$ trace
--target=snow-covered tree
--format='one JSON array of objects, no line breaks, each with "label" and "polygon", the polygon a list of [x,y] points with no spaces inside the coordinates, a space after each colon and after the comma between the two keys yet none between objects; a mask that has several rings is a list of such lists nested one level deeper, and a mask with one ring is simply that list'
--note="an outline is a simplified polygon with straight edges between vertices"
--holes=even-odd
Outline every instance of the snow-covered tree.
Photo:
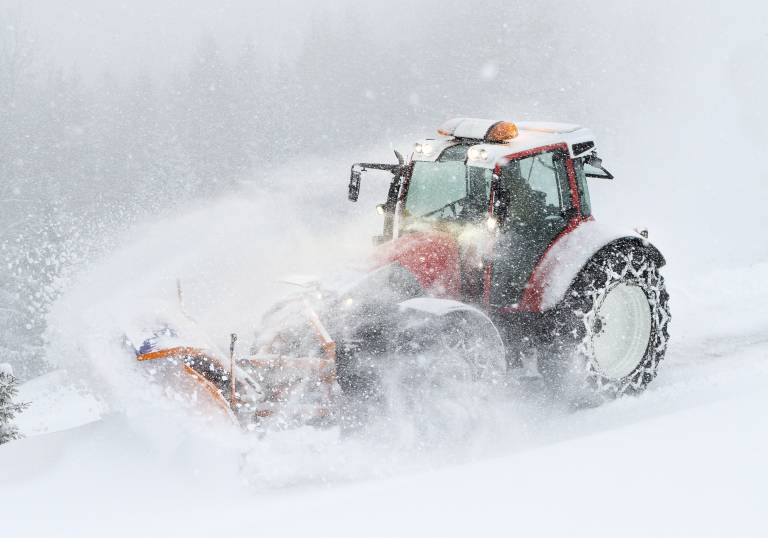
[{"label": "snow-covered tree", "polygon": [[0,364],[0,444],[20,438],[21,435],[13,423],[13,418],[29,404],[23,403],[14,403],[14,398],[17,392],[17,382],[9,364]]}]

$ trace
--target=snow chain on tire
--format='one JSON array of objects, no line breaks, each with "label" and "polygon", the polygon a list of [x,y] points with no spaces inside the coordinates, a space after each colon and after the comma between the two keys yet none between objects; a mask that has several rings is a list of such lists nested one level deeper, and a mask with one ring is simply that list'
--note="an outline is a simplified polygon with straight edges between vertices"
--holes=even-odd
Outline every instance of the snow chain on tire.
[{"label": "snow chain on tire", "polygon": [[[658,266],[647,250],[632,245],[613,249],[592,259],[582,271],[573,284],[561,311],[560,330],[555,335],[571,342],[564,348],[577,357],[576,364],[570,363],[577,372],[570,372],[581,379],[582,389],[607,399],[640,392],[656,377],[660,363],[665,354],[669,338],[668,327],[670,319],[669,296],[666,290],[663,276],[659,274]],[[648,300],[651,314],[651,333],[645,354],[636,367],[627,375],[619,379],[609,378],[601,372],[595,358],[594,337],[599,331],[595,313],[610,291],[620,283],[637,286],[642,289]]]}]

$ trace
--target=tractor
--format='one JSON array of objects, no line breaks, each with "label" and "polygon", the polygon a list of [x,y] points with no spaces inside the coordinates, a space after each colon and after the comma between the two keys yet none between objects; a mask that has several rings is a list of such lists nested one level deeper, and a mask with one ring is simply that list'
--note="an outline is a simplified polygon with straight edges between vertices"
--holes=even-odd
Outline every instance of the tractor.
[{"label": "tractor", "polygon": [[669,298],[660,269],[666,262],[645,231],[616,229],[599,223],[593,215],[587,178],[614,179],[597,155],[594,136],[588,129],[569,124],[456,118],[439,127],[439,138],[419,140],[407,160],[396,151],[397,164],[357,163],[351,166],[348,200],[357,202],[364,173],[374,169],[392,174],[386,199],[376,208],[383,217],[382,233],[374,237],[375,250],[365,269],[331,286],[315,282],[304,283],[301,292],[271,307],[246,356],[234,356],[234,334],[228,357],[207,347],[184,345],[177,329],[165,327],[134,347],[138,360],[170,359],[201,383],[234,421],[251,429],[266,421],[288,423],[335,424],[345,420],[350,401],[359,405],[382,401],[384,382],[394,376],[403,390],[417,392],[458,383],[497,388],[535,378],[554,394],[576,401],[598,402],[642,391],[656,376],[669,339]]}]

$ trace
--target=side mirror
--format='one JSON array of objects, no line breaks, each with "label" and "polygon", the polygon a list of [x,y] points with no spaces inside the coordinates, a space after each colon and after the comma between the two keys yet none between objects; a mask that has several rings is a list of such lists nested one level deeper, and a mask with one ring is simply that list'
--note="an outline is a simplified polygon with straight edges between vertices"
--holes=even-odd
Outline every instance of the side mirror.
[{"label": "side mirror", "polygon": [[584,157],[584,167],[585,177],[591,178],[614,179],[614,176],[607,170],[603,166],[601,158],[597,156],[596,152],[593,151],[590,155]]},{"label": "side mirror", "polygon": [[352,165],[351,169],[348,194],[348,199],[354,203],[358,200],[360,188],[362,172],[369,169],[374,170],[381,170],[388,171],[396,176],[400,174],[404,166],[404,160],[402,156],[399,152],[395,151],[396,158],[398,159],[398,164],[361,163],[356,163]]},{"label": "side mirror", "polygon": [[597,154],[593,152],[592,154],[586,157],[585,162],[590,165],[596,168],[602,168],[602,160],[601,158],[597,156]]},{"label": "side mirror", "polygon": [[353,202],[355,202],[358,200],[360,188],[362,170],[356,169],[354,165],[351,170],[348,193],[348,199]]}]

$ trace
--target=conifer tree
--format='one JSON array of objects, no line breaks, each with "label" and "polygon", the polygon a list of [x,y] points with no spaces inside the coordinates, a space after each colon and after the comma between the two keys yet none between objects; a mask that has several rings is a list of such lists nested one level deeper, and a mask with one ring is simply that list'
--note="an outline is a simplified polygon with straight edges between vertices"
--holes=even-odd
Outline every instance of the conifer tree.
[{"label": "conifer tree", "polygon": [[29,405],[25,403],[14,403],[14,399],[17,393],[17,381],[12,372],[10,365],[6,364],[0,364],[0,444],[21,438],[21,435],[13,422],[16,415]]}]

